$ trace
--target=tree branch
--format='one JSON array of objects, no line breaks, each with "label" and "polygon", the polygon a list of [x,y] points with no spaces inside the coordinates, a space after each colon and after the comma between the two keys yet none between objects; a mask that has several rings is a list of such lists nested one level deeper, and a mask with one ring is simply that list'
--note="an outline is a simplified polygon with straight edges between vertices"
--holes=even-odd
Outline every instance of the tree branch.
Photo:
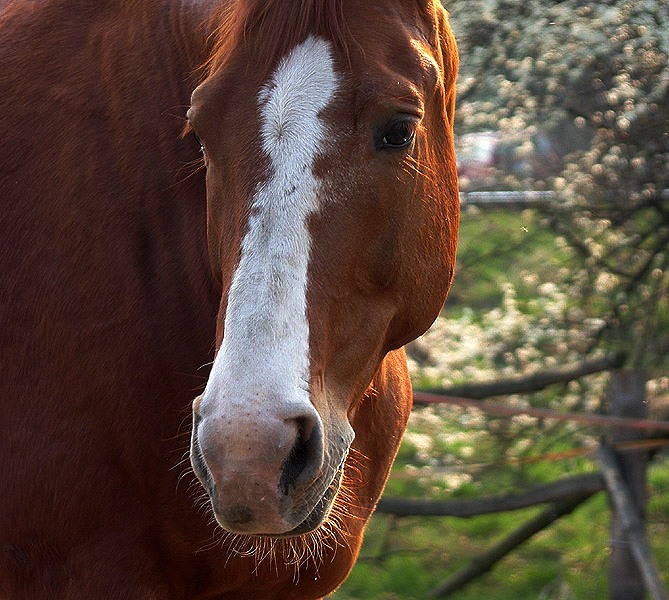
[{"label": "tree branch", "polygon": [[470,564],[462,570],[452,576],[432,590],[431,597],[444,597],[462,588],[478,576],[488,571],[500,560],[531,537],[558,519],[570,513],[592,494],[587,494],[558,502],[550,506],[525,524],[514,531],[506,538],[481,555],[472,560]]},{"label": "tree branch", "polygon": [[453,386],[442,388],[426,388],[421,390],[430,393],[448,396],[455,396],[473,399],[483,399],[498,396],[533,392],[541,390],[553,384],[568,382],[584,376],[620,367],[624,361],[624,355],[620,353],[606,355],[602,358],[584,361],[580,363],[544,371],[526,376],[506,379],[488,383],[476,384],[476,383]]},{"label": "tree branch", "polygon": [[549,502],[562,502],[578,497],[588,497],[603,489],[603,482],[599,473],[593,473],[568,478],[552,483],[540,485],[520,493],[478,498],[441,500],[383,497],[378,504],[376,511],[401,517],[406,516],[445,516],[470,517],[520,509]]}]

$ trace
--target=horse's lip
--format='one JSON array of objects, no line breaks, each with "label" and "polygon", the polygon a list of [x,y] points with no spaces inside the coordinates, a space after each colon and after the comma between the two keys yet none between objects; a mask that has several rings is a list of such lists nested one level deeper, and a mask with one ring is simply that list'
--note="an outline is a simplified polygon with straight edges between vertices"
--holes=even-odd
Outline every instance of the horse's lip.
[{"label": "horse's lip", "polygon": [[261,537],[266,537],[278,539],[295,537],[309,533],[315,530],[324,522],[327,515],[333,504],[334,499],[339,490],[343,473],[345,459],[332,476],[313,509],[301,523],[291,530],[280,534],[257,534]]}]

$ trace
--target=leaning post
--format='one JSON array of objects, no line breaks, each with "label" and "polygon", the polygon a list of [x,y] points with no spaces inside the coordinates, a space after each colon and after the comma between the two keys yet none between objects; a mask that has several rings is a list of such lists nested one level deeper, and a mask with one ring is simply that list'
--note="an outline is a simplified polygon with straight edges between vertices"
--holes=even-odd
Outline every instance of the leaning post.
[{"label": "leaning post", "polygon": [[[609,563],[609,580],[610,600],[643,600],[645,596],[645,588],[641,572],[634,557],[629,537],[625,529],[622,516],[612,502],[612,514],[610,531],[611,541],[611,551]],[[645,376],[641,371],[619,369],[611,372],[607,396],[608,410],[611,416],[642,419],[646,417]],[[646,486],[646,471],[649,458],[648,451],[642,450],[617,454],[622,477],[630,495],[634,509],[642,525],[645,526],[645,510],[647,497]],[[644,431],[613,427],[609,435],[611,445],[621,442],[635,441],[644,437]]]}]

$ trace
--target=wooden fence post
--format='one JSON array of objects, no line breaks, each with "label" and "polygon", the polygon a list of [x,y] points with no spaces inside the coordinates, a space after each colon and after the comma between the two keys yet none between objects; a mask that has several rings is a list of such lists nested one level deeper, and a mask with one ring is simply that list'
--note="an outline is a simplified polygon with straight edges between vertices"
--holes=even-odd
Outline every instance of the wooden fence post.
[{"label": "wooden fence post", "polygon": [[[640,570],[635,561],[628,537],[624,530],[623,520],[616,508],[612,505],[611,532],[611,551],[609,563],[609,580],[610,600],[643,600],[645,596],[644,586]],[[616,417],[645,418],[646,414],[645,391],[646,378],[642,372],[630,370],[616,370],[611,372],[607,397],[609,414]],[[646,470],[649,457],[648,452],[644,450],[617,455],[621,473],[641,523],[645,525],[646,487]],[[644,437],[644,433],[640,431],[613,427],[610,434],[610,443],[638,440]]]},{"label": "wooden fence post", "polygon": [[[597,453],[602,469],[602,475],[611,502],[623,530],[627,547],[635,560],[636,566],[639,569],[645,590],[650,594],[653,600],[669,600],[660,577],[659,571],[652,556],[652,552],[645,533],[644,523],[639,517],[626,484],[624,480],[615,454],[610,447],[602,443],[598,448]],[[629,589],[638,590],[638,594],[644,592],[639,585]],[[617,581],[612,583],[617,586]],[[616,588],[615,592],[620,591]]]}]

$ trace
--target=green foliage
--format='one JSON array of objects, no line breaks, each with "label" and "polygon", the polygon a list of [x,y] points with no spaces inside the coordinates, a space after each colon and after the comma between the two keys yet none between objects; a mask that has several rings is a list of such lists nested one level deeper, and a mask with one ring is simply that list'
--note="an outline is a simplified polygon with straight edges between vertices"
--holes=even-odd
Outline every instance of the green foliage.
[{"label": "green foliage", "polygon": [[[465,133],[482,132],[500,141],[494,163],[498,168],[495,181],[500,189],[552,189],[560,194],[560,202],[545,210],[547,222],[572,254],[570,272],[553,279],[568,290],[583,319],[597,319],[597,329],[588,349],[628,350],[628,365],[660,373],[669,365],[669,207],[669,5],[666,0],[581,3],[577,0],[549,3],[538,0],[511,3],[506,0],[472,0],[468,2],[445,2],[460,46],[461,67],[456,128],[461,139]],[[493,278],[489,272],[470,289],[475,292]],[[462,176],[461,186],[476,190],[477,181]],[[511,238],[499,246],[500,256],[513,243]],[[466,298],[467,288],[456,293]]]},{"label": "green foliage", "polygon": [[[519,211],[499,210],[485,212],[473,207],[464,211],[461,219],[459,253],[456,269],[456,283],[451,292],[445,308],[448,313],[460,311],[465,307],[476,310],[489,309],[500,305],[504,297],[502,283],[510,283],[521,298],[531,299],[535,294],[538,282],[553,281],[559,273],[574,266],[573,254],[563,246],[558,246],[558,237],[534,210]],[[519,263],[514,260],[519,255],[524,259]]]}]

